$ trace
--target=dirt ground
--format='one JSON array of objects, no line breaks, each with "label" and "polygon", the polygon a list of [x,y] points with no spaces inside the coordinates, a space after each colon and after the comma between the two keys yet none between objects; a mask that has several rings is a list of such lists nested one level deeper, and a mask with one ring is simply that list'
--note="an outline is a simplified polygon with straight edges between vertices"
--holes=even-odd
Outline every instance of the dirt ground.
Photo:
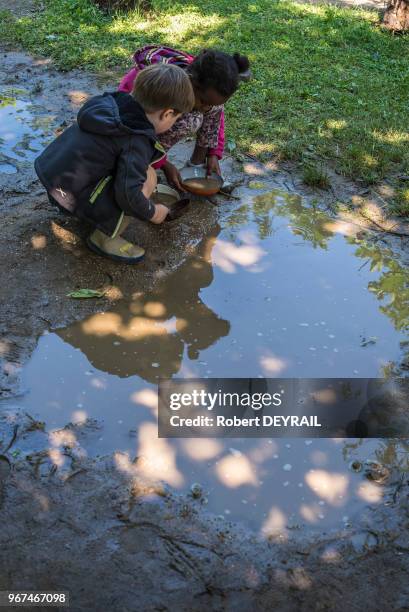
[{"label": "dirt ground", "polygon": [[[0,506],[3,526],[0,530],[0,589],[41,589],[70,591],[70,611],[199,610],[362,611],[409,610],[409,541],[408,482],[392,477],[385,487],[388,504],[366,514],[359,523],[346,530],[316,537],[294,532],[289,538],[265,541],[227,521],[209,516],[197,500],[176,494],[159,484],[148,483],[139,476],[137,462],[129,464],[119,455],[91,461],[83,456],[80,446],[61,445],[64,460],[60,467],[49,458],[50,438],[43,426],[26,415],[7,407],[0,416]],[[119,299],[152,288],[156,280],[177,267],[223,214],[223,199],[218,206],[205,201],[180,222],[159,228],[136,222],[129,235],[148,250],[145,262],[135,267],[118,266],[89,253],[82,242],[87,230],[71,218],[63,216],[49,204],[29,163],[20,163],[17,175],[6,175],[0,187],[1,226],[0,231],[1,282],[0,337],[1,376],[0,397],[13,398],[20,392],[19,373],[44,329],[55,329],[96,311],[106,310]],[[48,61],[33,59],[24,53],[7,50],[1,55],[0,84],[9,87],[29,88],[32,99],[52,117],[52,128],[57,130],[70,122],[86,96],[116,83],[103,83],[97,76],[77,71],[60,75]],[[393,230],[383,236],[387,244],[401,255],[407,246],[407,226],[384,218],[381,202],[370,192],[359,193],[359,187],[333,176],[333,191],[319,197],[329,209],[335,201],[356,198],[356,211],[344,210],[341,218],[357,223],[363,231]],[[292,189],[312,199],[317,195],[304,187],[291,167],[260,166],[249,160],[243,165],[248,179],[261,174],[278,177]],[[108,291],[102,300],[69,300],[66,293],[80,287],[103,288]],[[77,440],[92,433],[93,422],[89,422],[75,432]],[[238,176],[238,169],[228,161],[225,172],[234,181]],[[29,451],[29,460],[20,460],[15,448]],[[187,144],[176,150],[176,161],[184,158]],[[61,436],[69,440],[70,425]],[[20,3],[28,11],[30,3]]]},{"label": "dirt ground", "polygon": [[[144,481],[138,473],[138,462],[131,463],[121,453],[94,462],[82,457],[80,447],[64,446],[64,464],[57,468],[48,455],[50,441],[41,424],[10,409],[0,416],[0,438],[4,455],[0,455],[0,503],[3,527],[0,531],[0,590],[13,589],[61,590],[70,592],[70,610],[77,611],[186,611],[275,610],[293,612],[330,611],[345,612],[361,611],[363,606],[370,612],[403,611],[409,607],[409,534],[408,483],[390,483],[387,504],[361,517],[360,524],[338,533],[324,534],[319,538],[297,533],[264,540],[221,518],[212,518],[202,509],[200,500],[174,494],[167,488]],[[94,425],[88,422],[81,429],[71,426],[60,431],[61,440],[67,440],[72,432],[79,441]],[[15,446],[32,451],[25,460],[11,459]]]}]

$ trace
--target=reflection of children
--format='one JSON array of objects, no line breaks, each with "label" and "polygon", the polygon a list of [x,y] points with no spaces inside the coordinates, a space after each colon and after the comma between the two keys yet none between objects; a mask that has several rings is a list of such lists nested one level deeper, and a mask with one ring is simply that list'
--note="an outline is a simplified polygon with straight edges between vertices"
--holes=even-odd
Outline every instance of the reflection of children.
[{"label": "reflection of children", "polygon": [[[122,91],[131,91],[137,74],[148,66],[161,63],[177,65],[185,69],[191,80],[195,95],[195,104],[193,110],[184,114],[171,129],[161,135],[160,140],[166,150],[193,132],[197,133],[196,144],[191,160],[192,164],[201,164],[206,162],[208,173],[215,172],[220,174],[219,160],[223,157],[224,139],[224,115],[223,106],[236,91],[240,81],[248,79],[250,75],[248,58],[237,53],[233,55],[211,49],[205,49],[196,57],[168,47],[157,45],[148,45],[136,51],[134,55],[135,66],[123,78],[118,89]],[[177,188],[182,190],[180,174],[176,168],[165,158],[154,167],[162,168],[169,183]]]},{"label": "reflection of children", "polygon": [[[99,322],[100,314],[95,315],[86,323],[57,332],[64,341],[81,350],[93,366],[99,370],[111,373],[121,377],[138,376],[149,382],[157,383],[158,377],[167,378],[179,373],[185,353],[190,360],[197,360],[202,352],[230,333],[230,323],[215,312],[202,300],[201,290],[213,283],[213,272],[211,262],[211,250],[221,228],[217,225],[195,249],[195,254],[188,258],[177,271],[165,278],[151,294],[136,297],[129,305],[122,305],[111,313],[111,319]],[[113,341],[120,339],[124,339],[121,348],[113,351]],[[94,335],[93,321],[99,331]]]},{"label": "reflection of children", "polygon": [[154,203],[149,199],[156,186],[156,173],[149,165],[164,156],[164,150],[158,141],[156,135],[169,130],[181,114],[190,111],[194,104],[194,96],[190,80],[180,67],[161,64],[144,71],[137,78],[131,95],[121,92],[102,94],[91,99],[79,110],[77,123],[66,130],[44,150],[35,162],[35,169],[52,202],[81,218],[91,222],[96,228],[86,241],[90,248],[99,254],[127,263],[135,263],[143,258],[144,250],[120,237],[133,216],[158,224],[163,222],[168,212],[165,206]]}]

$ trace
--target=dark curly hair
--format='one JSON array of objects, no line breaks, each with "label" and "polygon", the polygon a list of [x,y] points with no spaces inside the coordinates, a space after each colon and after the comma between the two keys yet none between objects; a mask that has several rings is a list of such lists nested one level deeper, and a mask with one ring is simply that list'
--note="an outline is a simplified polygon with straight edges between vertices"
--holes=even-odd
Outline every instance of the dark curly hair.
[{"label": "dark curly hair", "polygon": [[188,71],[191,77],[193,84],[203,90],[212,89],[216,90],[222,96],[230,97],[237,89],[240,81],[248,78],[250,71],[250,64],[248,58],[237,53],[230,55],[224,52],[210,49],[204,49],[200,53],[190,65]]}]

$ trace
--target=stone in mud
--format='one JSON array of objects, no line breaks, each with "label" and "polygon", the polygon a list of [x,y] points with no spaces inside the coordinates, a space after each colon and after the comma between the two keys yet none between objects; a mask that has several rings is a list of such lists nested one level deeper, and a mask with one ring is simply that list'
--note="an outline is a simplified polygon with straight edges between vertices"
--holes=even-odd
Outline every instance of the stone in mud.
[{"label": "stone in mud", "polygon": [[357,460],[354,460],[350,462],[349,467],[350,470],[357,473],[362,471],[363,467],[363,466],[361,462]]},{"label": "stone in mud", "polygon": [[383,484],[389,479],[390,475],[390,471],[387,467],[383,465],[378,462],[370,460],[365,461],[365,477],[379,484]]},{"label": "stone in mud", "polygon": [[192,497],[195,499],[199,499],[202,497],[203,493],[203,487],[198,483],[193,483],[190,489]]},{"label": "stone in mud", "polygon": [[377,535],[371,532],[358,532],[352,536],[350,541],[356,553],[361,554],[374,549],[378,546],[378,539]]}]

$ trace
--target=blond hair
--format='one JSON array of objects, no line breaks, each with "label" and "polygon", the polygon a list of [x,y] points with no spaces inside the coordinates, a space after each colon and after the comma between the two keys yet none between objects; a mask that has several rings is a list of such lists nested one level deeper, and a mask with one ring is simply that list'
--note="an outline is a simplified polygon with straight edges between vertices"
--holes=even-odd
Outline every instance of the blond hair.
[{"label": "blond hair", "polygon": [[160,63],[155,65],[149,66],[142,70],[137,76],[135,80],[132,92],[132,96],[143,108],[147,112],[153,112],[167,109],[171,109],[179,113],[184,113],[189,112],[193,109],[195,101],[195,97],[190,79],[186,72],[178,66]]}]

